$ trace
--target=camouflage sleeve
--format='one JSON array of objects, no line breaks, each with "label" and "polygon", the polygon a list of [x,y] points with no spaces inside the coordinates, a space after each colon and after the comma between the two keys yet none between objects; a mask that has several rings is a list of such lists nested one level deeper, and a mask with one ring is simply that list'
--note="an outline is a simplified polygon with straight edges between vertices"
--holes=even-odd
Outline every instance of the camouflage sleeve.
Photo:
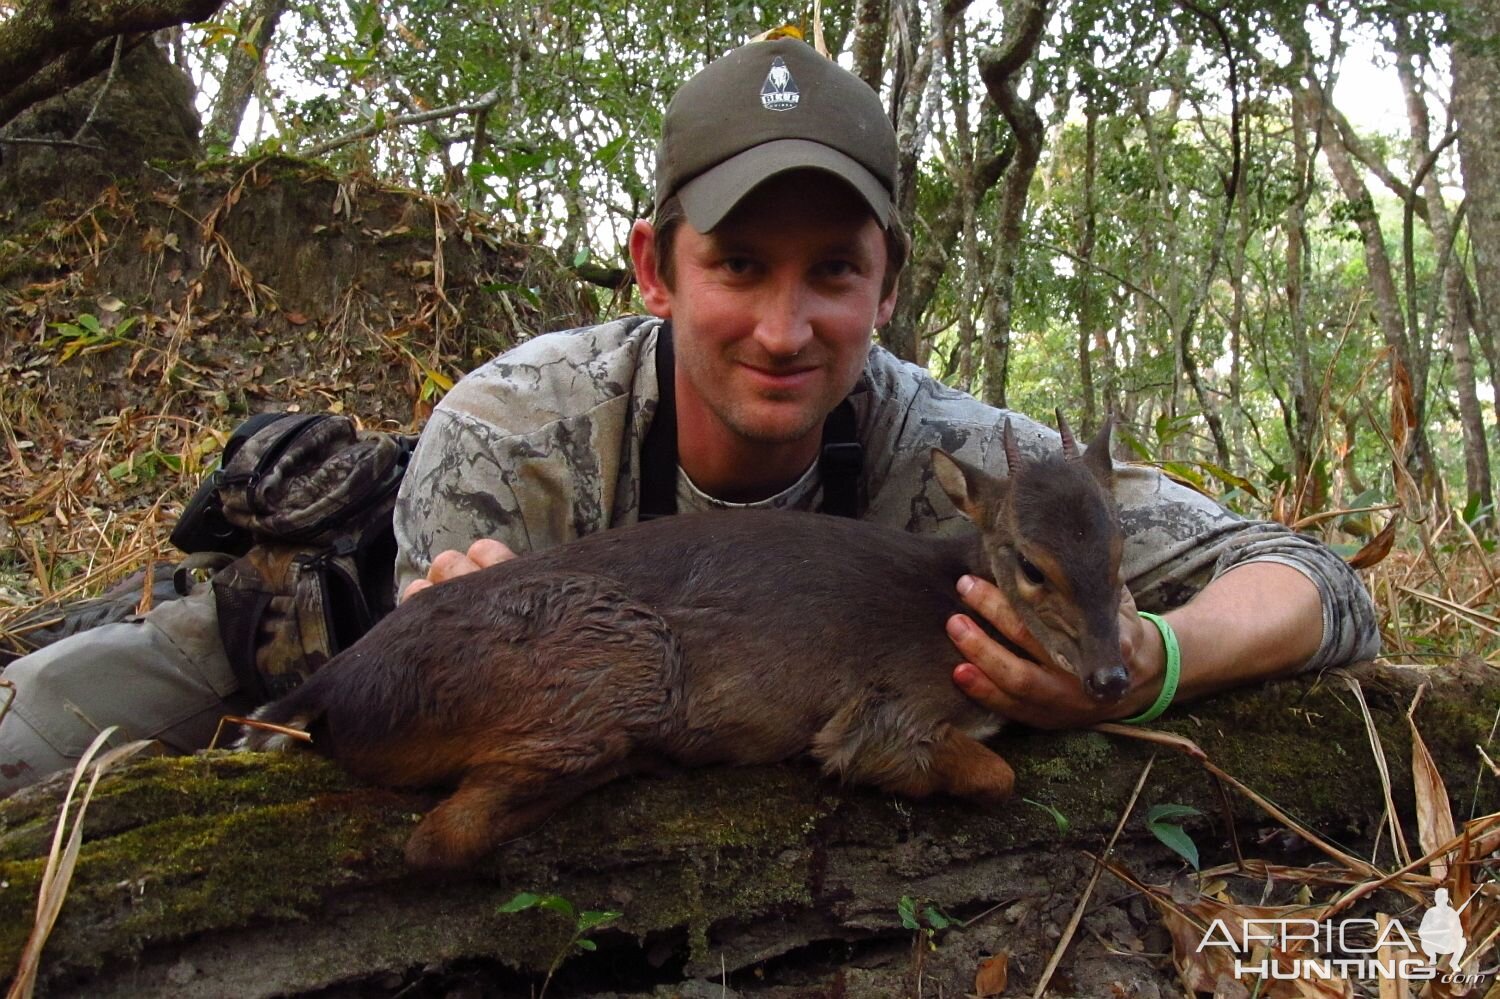
[{"label": "camouflage sleeve", "polygon": [[635,510],[635,444],[654,408],[655,376],[637,391],[637,368],[645,364],[643,346],[656,327],[634,318],[534,338],[465,376],[436,408],[422,434],[403,482],[394,516],[398,552],[396,566],[398,594],[414,579],[424,578],[434,556],[447,549],[463,551],[478,538],[496,538],[518,553],[548,548],[617,523]]},{"label": "camouflage sleeve", "polygon": [[519,553],[557,543],[562,539],[547,536],[548,523],[529,524],[523,509],[523,493],[547,487],[533,471],[530,481],[523,481],[523,470],[538,453],[533,440],[509,435],[469,415],[440,408],[434,412],[422,434],[403,483],[393,517],[398,550],[396,581],[398,595],[414,579],[424,578],[434,556],[447,549],[465,550],[477,538],[496,538]]},{"label": "camouflage sleeve", "polygon": [[1321,669],[1379,655],[1380,645],[1375,610],[1364,584],[1342,559],[1320,542],[1275,523],[1240,519],[1200,494],[1171,480],[1152,467],[1117,464],[1117,495],[1126,536],[1124,573],[1140,608],[1159,611],[1184,604],[1215,578],[1236,567],[1253,562],[1276,562],[1298,570],[1317,587],[1322,605],[1323,633],[1319,649],[1304,669]]}]

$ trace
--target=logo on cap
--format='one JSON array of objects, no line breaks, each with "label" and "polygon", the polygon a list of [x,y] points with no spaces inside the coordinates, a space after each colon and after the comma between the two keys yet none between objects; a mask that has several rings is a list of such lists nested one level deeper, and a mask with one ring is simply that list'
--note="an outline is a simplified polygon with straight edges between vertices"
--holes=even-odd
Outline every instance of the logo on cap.
[{"label": "logo on cap", "polygon": [[790,71],[781,57],[777,56],[773,61],[760,93],[762,103],[765,108],[772,110],[788,110],[796,108],[800,100],[800,93]]}]

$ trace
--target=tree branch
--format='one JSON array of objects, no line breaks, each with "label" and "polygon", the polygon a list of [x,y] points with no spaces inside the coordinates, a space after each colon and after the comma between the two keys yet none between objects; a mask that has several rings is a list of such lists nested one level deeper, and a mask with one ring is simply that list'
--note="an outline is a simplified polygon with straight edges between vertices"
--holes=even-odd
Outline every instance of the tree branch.
[{"label": "tree branch", "polygon": [[345,134],[301,150],[296,155],[303,158],[315,158],[342,146],[377,134],[387,129],[406,126],[488,110],[497,104],[501,96],[499,88],[495,88],[466,103],[456,104],[423,112],[389,118],[381,122],[373,122]]},{"label": "tree branch", "polygon": [[124,45],[124,36],[116,36],[109,70],[97,93],[84,122],[80,125],[73,138],[75,142],[80,141],[94,120],[104,99],[117,76]]},{"label": "tree branch", "polygon": [[87,149],[93,151],[104,152],[108,151],[106,147],[98,144],[72,140],[22,137],[6,137],[0,136],[0,144],[30,145],[56,146],[61,147]]},{"label": "tree branch", "polygon": [[[178,24],[206,19],[217,10],[224,0],[73,0],[64,3],[53,0],[24,0],[7,19],[0,23],[0,125],[9,120],[31,103],[50,96],[87,77],[53,70],[60,65],[77,67],[72,57],[94,51],[101,40],[111,40],[117,36],[142,34]],[[37,85],[44,74],[58,86],[50,91]],[[31,96],[27,103],[19,104],[15,96],[20,90]]]}]

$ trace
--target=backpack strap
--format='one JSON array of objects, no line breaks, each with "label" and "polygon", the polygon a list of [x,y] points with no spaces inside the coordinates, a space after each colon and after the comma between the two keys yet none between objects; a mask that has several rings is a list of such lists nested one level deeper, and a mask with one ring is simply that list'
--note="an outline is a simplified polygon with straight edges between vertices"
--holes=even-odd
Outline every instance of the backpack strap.
[{"label": "backpack strap", "polygon": [[862,514],[865,507],[862,476],[864,458],[863,447],[857,436],[857,423],[853,405],[849,399],[845,397],[824,421],[819,469],[823,490],[822,513],[857,519]]},{"label": "backpack strap", "polygon": [[[672,348],[671,325],[668,321],[658,331],[655,361],[658,389],[658,405],[641,447],[641,482],[639,519],[643,521],[675,514],[678,468],[674,354]],[[857,421],[852,403],[846,398],[826,417],[823,428],[819,470],[824,496],[821,512],[857,519],[864,511],[863,481],[863,448],[857,436]]]},{"label": "backpack strap", "polygon": [[674,515],[677,511],[676,497],[678,472],[677,451],[677,424],[675,402],[675,368],[670,322],[662,324],[657,336],[655,363],[658,386],[658,405],[641,447],[641,485],[639,519],[643,521]]}]

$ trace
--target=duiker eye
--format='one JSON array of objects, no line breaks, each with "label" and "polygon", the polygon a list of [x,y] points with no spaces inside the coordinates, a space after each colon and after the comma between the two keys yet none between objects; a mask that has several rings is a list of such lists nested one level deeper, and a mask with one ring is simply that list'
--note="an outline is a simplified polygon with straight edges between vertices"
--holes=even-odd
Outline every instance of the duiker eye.
[{"label": "duiker eye", "polygon": [[1018,553],[1017,560],[1022,573],[1031,584],[1041,586],[1045,581],[1045,577],[1039,568],[1023,556]]}]

